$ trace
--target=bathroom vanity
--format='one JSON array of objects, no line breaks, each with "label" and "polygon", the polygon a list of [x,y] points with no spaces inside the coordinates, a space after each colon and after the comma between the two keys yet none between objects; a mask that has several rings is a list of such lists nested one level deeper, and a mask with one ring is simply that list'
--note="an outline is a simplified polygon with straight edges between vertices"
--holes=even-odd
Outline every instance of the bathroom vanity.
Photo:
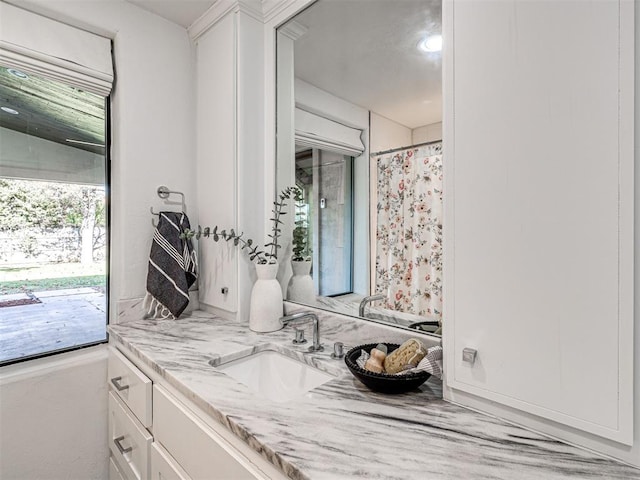
[{"label": "bathroom vanity", "polygon": [[[640,471],[463,407],[458,404],[493,414],[638,465],[637,396],[638,358],[634,311],[634,229],[634,175],[633,136],[634,2],[508,2],[443,2],[444,168],[443,266],[445,383],[429,380],[416,392],[395,397],[367,391],[328,350],[310,355],[291,345],[292,330],[256,335],[245,324],[254,270],[246,259],[224,245],[201,242],[200,303],[235,322],[199,312],[178,321],[138,321],[110,327],[111,342],[148,381],[145,416],[151,410],[151,424],[133,414],[129,405],[114,393],[113,406],[129,416],[140,441],[132,450],[121,432],[112,432],[109,445],[124,478],[222,478],[237,474],[258,478],[365,478],[496,479],[640,478]],[[276,193],[276,156],[282,165],[282,130],[275,96],[283,84],[276,84],[276,36],[278,27],[311,4],[312,0],[263,2],[261,13],[254,2],[238,0],[216,8],[188,29],[196,48],[199,224],[227,224],[255,238],[266,238],[266,213]],[[216,368],[267,344],[276,346],[321,369],[340,368],[341,372],[333,379],[288,402],[268,400]],[[337,340],[349,345],[404,339],[421,334],[326,313],[321,315],[322,340],[329,346]]]},{"label": "bathroom vanity", "polygon": [[[443,63],[443,340],[446,379],[442,390],[446,400],[477,409],[638,465],[639,425],[635,410],[638,382],[637,315],[634,311],[634,254],[638,205],[634,191],[634,89],[634,2],[525,2],[510,0],[499,2],[446,1],[442,3]],[[231,13],[220,14],[208,29],[190,31],[202,53],[197,64],[208,65],[213,78],[202,77],[202,85],[240,73],[234,80],[236,105],[232,116],[216,115],[216,121],[238,118],[235,132],[238,145],[255,148],[255,138],[265,138],[264,152],[254,161],[244,148],[235,153],[237,171],[258,171],[258,176],[237,177],[236,227],[262,239],[265,215],[256,218],[255,200],[268,207],[279,186],[290,185],[292,177],[280,183],[281,168],[296,146],[291,141],[285,151],[280,99],[299,104],[303,99],[284,95],[288,84],[276,80],[284,56],[276,51],[279,27],[314,3],[310,0],[264,3],[263,23],[255,22],[244,1]],[[233,265],[228,270],[241,276],[230,287],[228,297],[201,300],[205,304],[242,319],[251,285],[251,267]],[[338,115],[338,107],[326,99],[306,109],[354,126],[359,119]],[[216,35],[222,35],[235,56],[224,63],[206,53],[208,42],[220,46]],[[265,131],[246,131],[254,123],[243,121],[251,107],[264,113]],[[197,125],[202,139],[216,130],[214,122]],[[258,37],[265,49],[258,53],[247,48],[249,39]],[[226,180],[221,180],[203,191],[224,191]],[[215,150],[197,159],[207,169]],[[236,294],[238,310],[224,305]],[[468,361],[464,351],[476,351],[475,362]],[[208,206],[217,204],[215,198],[199,200]],[[203,292],[218,296],[221,289],[209,288]],[[265,69],[250,80],[261,61]],[[209,263],[209,272],[220,271],[217,263]]]},{"label": "bathroom vanity", "polygon": [[[444,401],[439,380],[431,378],[416,391],[400,395],[385,395],[370,391],[349,373],[343,361],[330,358],[334,341],[343,341],[347,346],[384,340],[399,342],[418,334],[320,312],[324,352],[307,353],[308,345],[292,345],[293,328],[263,335],[250,332],[247,325],[197,311],[179,320],[143,320],[110,327],[111,340],[109,368],[111,479],[127,479],[306,478],[310,479],[403,478],[455,479],[472,478],[565,479],[597,475],[609,479],[640,479],[638,470]],[[269,400],[215,367],[265,349],[279,352],[330,375],[332,379],[288,401]],[[424,335],[424,343],[431,346],[434,341]]]}]

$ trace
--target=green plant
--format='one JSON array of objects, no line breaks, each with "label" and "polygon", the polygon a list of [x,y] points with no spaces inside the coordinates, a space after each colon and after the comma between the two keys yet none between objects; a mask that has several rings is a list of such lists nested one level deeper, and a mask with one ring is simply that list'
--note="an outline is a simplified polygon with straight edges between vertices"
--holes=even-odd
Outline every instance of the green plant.
[{"label": "green plant", "polygon": [[296,202],[295,207],[295,227],[293,231],[292,241],[293,245],[292,252],[293,250],[292,261],[307,261],[311,259],[311,252],[308,241],[308,218],[306,210],[307,205],[303,199],[302,190],[298,189],[298,194],[295,198]]},{"label": "green plant", "polygon": [[211,238],[216,242],[223,240],[229,242],[233,241],[234,246],[241,246],[242,250],[247,250],[250,260],[255,261],[259,264],[276,263],[277,259],[278,251],[281,247],[279,240],[282,231],[280,227],[283,223],[280,217],[288,213],[283,210],[286,206],[285,200],[289,200],[292,196],[297,200],[301,195],[300,189],[293,187],[288,187],[281,191],[277,200],[273,202],[274,208],[272,209],[271,228],[270,241],[264,245],[265,250],[261,250],[259,245],[256,245],[252,239],[244,239],[244,233],[237,234],[233,229],[228,231],[224,230],[219,231],[218,226],[201,228],[199,225],[197,231],[187,230],[180,236],[183,238],[190,238],[194,237],[199,240],[202,237]]}]

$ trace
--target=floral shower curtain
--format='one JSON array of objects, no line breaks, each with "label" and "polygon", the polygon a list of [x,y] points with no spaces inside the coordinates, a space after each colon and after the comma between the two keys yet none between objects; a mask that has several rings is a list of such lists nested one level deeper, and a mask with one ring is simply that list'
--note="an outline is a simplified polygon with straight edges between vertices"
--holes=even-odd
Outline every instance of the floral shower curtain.
[{"label": "floral shower curtain", "polygon": [[387,295],[386,308],[441,319],[442,301],[442,144],[438,143],[404,150],[378,156],[375,160],[377,165],[377,217],[376,240],[376,293]]}]

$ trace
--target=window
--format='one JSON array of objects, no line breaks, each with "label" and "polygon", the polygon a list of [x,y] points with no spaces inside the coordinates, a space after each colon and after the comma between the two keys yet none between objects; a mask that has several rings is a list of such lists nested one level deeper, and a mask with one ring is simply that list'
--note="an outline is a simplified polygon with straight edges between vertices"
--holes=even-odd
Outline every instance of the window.
[{"label": "window", "polygon": [[107,153],[108,98],[60,82],[12,68],[0,66],[0,365],[106,341],[108,293],[108,189],[109,173]]}]

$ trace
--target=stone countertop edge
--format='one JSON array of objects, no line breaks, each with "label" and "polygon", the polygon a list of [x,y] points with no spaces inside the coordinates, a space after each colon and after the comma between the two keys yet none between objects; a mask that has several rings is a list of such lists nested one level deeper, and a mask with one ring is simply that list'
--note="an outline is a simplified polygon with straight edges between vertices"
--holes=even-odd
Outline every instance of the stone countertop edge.
[{"label": "stone countertop edge", "polygon": [[[302,353],[306,347],[292,346],[293,330],[288,328],[267,334],[251,333],[247,324],[226,320],[204,311],[195,311],[180,320],[142,320],[109,326],[111,344],[118,344],[214,419],[223,425],[291,479],[392,479],[423,478],[431,480],[486,479],[550,480],[599,478],[603,479],[640,480],[640,470],[477,412],[443,401],[440,380],[431,378],[416,391],[398,395],[388,395],[371,392],[350,374],[344,362],[330,359],[333,341],[341,341],[350,346],[381,341],[399,343],[413,336],[425,339],[422,335],[346,317],[340,318],[327,312],[319,312],[324,353]],[[305,396],[285,403],[272,402],[257,396],[244,386],[211,366],[208,362],[240,355],[266,343],[286,348],[308,363],[340,374],[337,378],[308,392]],[[435,337],[428,337],[426,343],[436,343]]]}]

